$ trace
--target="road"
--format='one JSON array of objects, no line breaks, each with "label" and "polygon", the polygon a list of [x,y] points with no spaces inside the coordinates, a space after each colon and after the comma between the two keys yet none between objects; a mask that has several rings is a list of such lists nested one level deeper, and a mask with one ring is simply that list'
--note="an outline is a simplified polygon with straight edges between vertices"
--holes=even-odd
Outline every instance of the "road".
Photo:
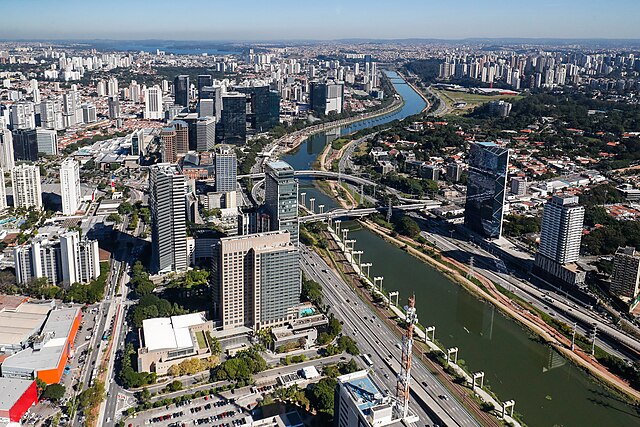
[{"label": "road", "polygon": [[[336,272],[331,269],[319,255],[301,245],[302,261],[302,268],[306,275],[322,285],[326,302],[338,319],[344,322],[343,332],[353,336],[362,352],[369,354],[374,363],[374,373],[378,381],[386,387],[393,394],[396,384],[395,374],[387,360],[394,360],[400,362],[399,338],[387,325],[379,320],[373,310],[358,297],[354,290],[349,287]],[[410,406],[420,417],[421,425],[434,423],[434,416],[426,414],[433,412],[448,426],[479,426],[479,424],[455,398],[442,399],[438,396],[450,396],[450,392],[440,383],[425,365],[414,357],[412,372],[412,390],[421,389],[423,394],[428,396],[427,409],[412,399]]]},{"label": "road", "polygon": [[[598,335],[605,334],[613,340],[623,344],[636,351],[640,351],[640,341],[620,331],[607,319],[599,315],[595,312],[572,301],[562,294],[540,289],[530,283],[510,275],[499,257],[461,238],[455,237],[444,237],[448,232],[439,225],[428,221],[428,227],[440,227],[434,232],[422,232],[423,237],[432,242],[446,255],[468,265],[470,256],[474,256],[474,267],[479,273],[503,287],[512,291],[541,310],[569,324],[578,323],[578,332],[588,336],[593,329],[593,324],[597,325]],[[609,352],[625,359],[629,356],[627,351],[622,350],[617,346],[599,340],[597,344]]]}]

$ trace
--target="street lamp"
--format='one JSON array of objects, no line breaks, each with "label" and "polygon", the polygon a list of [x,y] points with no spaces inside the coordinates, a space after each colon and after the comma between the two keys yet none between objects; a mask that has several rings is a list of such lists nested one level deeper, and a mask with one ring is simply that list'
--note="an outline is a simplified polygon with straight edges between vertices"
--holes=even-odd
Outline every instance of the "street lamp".
[{"label": "street lamp", "polygon": [[300,193],[300,194],[302,201],[302,206],[306,206],[305,205],[306,192],[304,192]]},{"label": "street lamp", "polygon": [[315,198],[310,198],[310,209],[313,214],[314,212]]}]

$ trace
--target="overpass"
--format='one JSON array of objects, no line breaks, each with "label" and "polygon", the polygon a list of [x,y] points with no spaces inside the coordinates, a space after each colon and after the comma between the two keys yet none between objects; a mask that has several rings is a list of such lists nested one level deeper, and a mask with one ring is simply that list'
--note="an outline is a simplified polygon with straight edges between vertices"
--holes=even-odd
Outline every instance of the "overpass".
[{"label": "overpass", "polygon": [[[314,170],[297,170],[293,173],[296,177],[311,178],[321,178],[339,180],[359,185],[364,185],[376,187],[378,184],[368,179],[352,175],[337,172]],[[238,179],[246,178],[257,179],[263,179],[266,175],[263,173],[253,173],[255,174],[237,175]]]},{"label": "overpass", "polygon": [[[340,208],[322,213],[312,213],[308,215],[299,217],[299,222],[306,223],[344,217],[355,218],[367,216],[377,212],[385,213],[389,210],[387,206],[382,206],[380,207],[347,209]],[[435,201],[429,201],[429,203],[417,203],[392,207],[392,209],[396,209],[405,211],[427,209],[431,209],[440,205],[440,203]],[[305,206],[304,208],[308,213],[309,211]]]}]

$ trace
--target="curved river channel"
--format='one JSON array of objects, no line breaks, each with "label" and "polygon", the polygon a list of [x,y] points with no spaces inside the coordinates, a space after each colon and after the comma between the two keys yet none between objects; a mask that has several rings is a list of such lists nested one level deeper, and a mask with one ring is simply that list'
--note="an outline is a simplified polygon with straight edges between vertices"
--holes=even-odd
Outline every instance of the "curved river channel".
[{"label": "curved river channel", "polygon": [[[349,235],[357,240],[357,248],[364,251],[363,261],[372,262],[371,274],[384,277],[385,289],[399,291],[401,302],[415,292],[418,315],[422,325],[436,325],[436,338],[447,347],[457,347],[468,368],[473,371],[481,370],[485,372],[485,381],[501,400],[514,399],[516,412],[522,413],[525,423],[531,426],[584,426],[605,427],[640,426],[640,409],[627,403],[617,395],[593,380],[588,374],[569,362],[550,347],[534,340],[530,333],[515,322],[503,315],[490,304],[481,301],[434,269],[353,222],[348,225],[353,230]],[[401,110],[378,118],[359,122],[343,128],[311,136],[295,151],[281,158],[297,169],[309,169],[325,146],[338,136],[419,113],[425,106],[423,99],[394,72],[388,70],[387,74],[405,103]],[[300,181],[300,192],[307,192],[306,199],[315,198],[315,207],[324,204],[327,210],[338,205],[334,199],[320,191],[310,179]]]}]

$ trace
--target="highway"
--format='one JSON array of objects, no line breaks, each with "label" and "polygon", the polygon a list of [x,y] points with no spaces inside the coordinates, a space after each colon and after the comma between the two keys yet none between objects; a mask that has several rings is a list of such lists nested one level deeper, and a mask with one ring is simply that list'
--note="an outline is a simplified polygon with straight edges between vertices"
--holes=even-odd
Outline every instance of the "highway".
[{"label": "highway", "polygon": [[[423,237],[432,242],[446,255],[468,265],[470,256],[474,255],[474,267],[477,272],[503,287],[512,291],[541,310],[572,326],[573,322],[578,322],[578,332],[588,336],[593,329],[593,324],[597,324],[598,336],[605,334],[613,340],[621,343],[636,351],[640,351],[640,341],[620,331],[607,319],[600,316],[595,312],[568,300],[566,296],[546,290],[542,290],[527,282],[516,278],[509,274],[500,258],[471,243],[457,238],[444,236],[448,231],[441,229],[437,232],[422,232]],[[628,357],[628,352],[623,351],[607,342],[598,339],[598,345],[610,352],[625,359]],[[428,222],[429,226],[433,227],[436,223]]]},{"label": "highway", "polygon": [[[301,245],[302,261],[302,268],[306,275],[322,285],[326,302],[338,319],[344,322],[342,332],[354,337],[361,352],[369,354],[374,363],[374,372],[379,381],[394,395],[396,380],[392,365],[400,362],[401,354],[399,347],[399,338],[386,324],[380,321],[372,309],[360,300],[356,292],[347,285],[338,274],[329,267],[319,255]],[[421,389],[422,394],[429,397],[425,408],[413,399],[410,407],[416,411],[421,420],[420,425],[432,425],[435,417],[426,413],[435,413],[446,426],[477,426],[481,425],[467,411],[435,377],[426,366],[414,357],[411,390]]]}]

